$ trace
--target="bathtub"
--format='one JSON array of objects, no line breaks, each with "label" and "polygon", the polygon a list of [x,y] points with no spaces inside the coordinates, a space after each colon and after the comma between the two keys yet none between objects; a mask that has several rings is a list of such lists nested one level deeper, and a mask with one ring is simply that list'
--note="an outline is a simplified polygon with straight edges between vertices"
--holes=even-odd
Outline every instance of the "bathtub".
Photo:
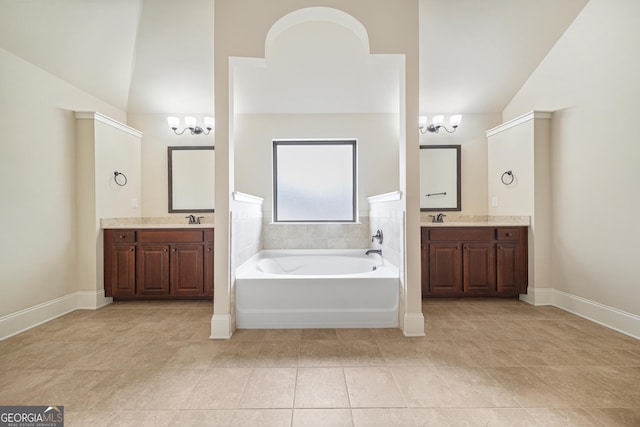
[{"label": "bathtub", "polygon": [[384,260],[377,254],[365,255],[366,249],[358,250],[263,250],[241,265],[236,271],[235,289],[236,327],[242,329],[271,328],[385,328],[398,327],[399,273],[397,268]]}]

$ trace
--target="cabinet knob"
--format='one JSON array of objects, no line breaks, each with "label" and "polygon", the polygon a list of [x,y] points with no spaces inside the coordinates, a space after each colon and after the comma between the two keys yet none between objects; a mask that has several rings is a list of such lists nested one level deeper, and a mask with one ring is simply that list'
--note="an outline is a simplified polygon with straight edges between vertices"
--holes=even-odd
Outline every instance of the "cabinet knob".
[{"label": "cabinet knob", "polygon": [[124,235],[119,235],[119,238],[123,239],[127,237]]},{"label": "cabinet knob", "polygon": [[512,233],[506,233],[507,238],[508,237],[511,237],[512,235]]}]

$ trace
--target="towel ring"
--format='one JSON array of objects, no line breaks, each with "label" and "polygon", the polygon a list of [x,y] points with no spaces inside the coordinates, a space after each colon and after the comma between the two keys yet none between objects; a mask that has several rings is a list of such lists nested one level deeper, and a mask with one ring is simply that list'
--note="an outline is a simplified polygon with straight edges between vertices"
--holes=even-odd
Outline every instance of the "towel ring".
[{"label": "towel ring", "polygon": [[[514,179],[514,175],[512,171],[510,170],[505,172],[504,172],[501,177],[501,180],[504,185],[509,185],[513,183]],[[505,178],[505,176],[506,175],[509,177]]]},{"label": "towel ring", "polygon": [[[121,186],[125,186],[127,183],[127,179],[126,175],[120,172],[116,171],[114,171],[114,180],[117,185]],[[120,182],[123,180],[118,181],[120,176],[124,178],[124,182]]]}]

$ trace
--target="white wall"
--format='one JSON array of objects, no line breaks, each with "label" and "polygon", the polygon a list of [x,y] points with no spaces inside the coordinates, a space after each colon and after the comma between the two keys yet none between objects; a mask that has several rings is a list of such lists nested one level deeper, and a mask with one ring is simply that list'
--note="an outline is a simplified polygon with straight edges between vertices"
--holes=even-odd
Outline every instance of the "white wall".
[{"label": "white wall", "polygon": [[96,110],[122,121],[126,120],[124,112],[78,89],[0,48],[0,127],[3,133],[0,145],[0,168],[4,176],[0,183],[0,220],[3,226],[0,254],[0,317],[62,297],[78,290],[76,279],[75,183],[76,179],[75,158],[75,127],[74,110]]},{"label": "white wall", "polygon": [[640,300],[637,287],[640,268],[637,258],[637,243],[640,239],[640,228],[637,224],[637,213],[640,209],[638,194],[640,145],[633,129],[640,107],[640,28],[637,24],[640,13],[640,2],[633,0],[591,0],[503,112],[505,121],[531,110],[554,110],[551,132],[551,164],[552,272],[553,287],[562,292],[640,316]]}]

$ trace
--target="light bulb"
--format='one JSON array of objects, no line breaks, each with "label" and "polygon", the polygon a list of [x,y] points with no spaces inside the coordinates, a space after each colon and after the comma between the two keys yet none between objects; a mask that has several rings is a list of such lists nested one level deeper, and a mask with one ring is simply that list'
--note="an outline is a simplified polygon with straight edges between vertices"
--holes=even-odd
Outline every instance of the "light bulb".
[{"label": "light bulb", "polygon": [[185,119],[185,126],[191,129],[196,127],[196,123],[197,123],[195,118],[190,116],[186,116]]},{"label": "light bulb", "polygon": [[178,117],[172,116],[168,116],[167,119],[169,126],[174,130],[178,128],[180,124],[180,121]]}]

